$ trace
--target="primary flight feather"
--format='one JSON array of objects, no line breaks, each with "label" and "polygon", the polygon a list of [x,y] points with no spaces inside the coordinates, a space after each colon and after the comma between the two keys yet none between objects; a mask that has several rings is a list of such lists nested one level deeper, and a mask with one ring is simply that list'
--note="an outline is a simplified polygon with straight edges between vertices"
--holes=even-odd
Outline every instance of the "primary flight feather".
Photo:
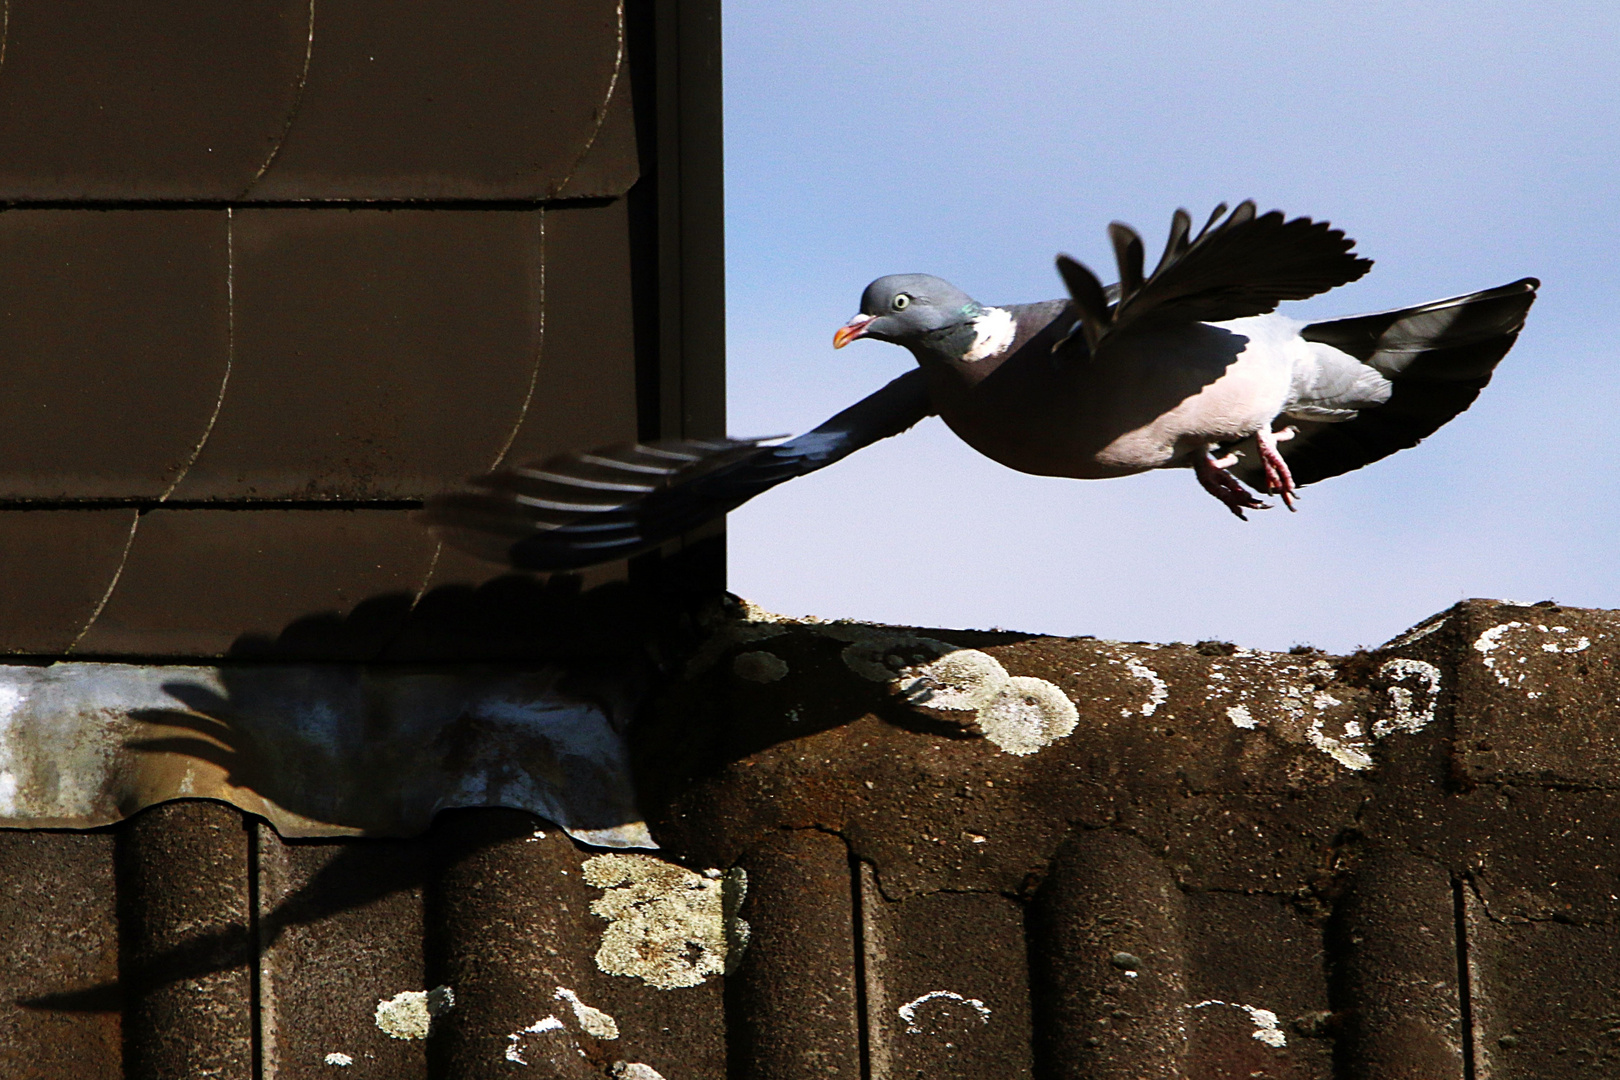
[{"label": "primary flight feather", "polygon": [[835,349],[864,337],[906,346],[919,366],[804,435],[781,443],[744,439],[676,440],[568,454],[532,465],[502,468],[427,502],[421,519],[444,540],[486,558],[533,570],[567,570],[625,557],[659,545],[786,480],[815,471],[936,413],[974,449],[1016,470],[1043,475],[1099,479],[1163,468],[1190,467],[1203,487],[1237,515],[1268,507],[1255,493],[1272,493],[1293,509],[1298,487],[1349,471],[1416,444],[1469,406],[1518,335],[1539,283],[1530,277],[1497,288],[1394,311],[1306,324],[1275,313],[1278,303],[1318,294],[1361,277],[1372,265],[1338,229],[1243,203],[1229,213],[1221,205],[1196,235],[1187,212],[1177,210],[1163,254],[1149,274],[1141,238],[1126,224],[1109,226],[1120,282],[1105,288],[1089,269],[1066,255],[1056,259],[1068,299],[987,307],[938,277],[916,274],[884,276],[865,288],[859,313],[834,334]]}]

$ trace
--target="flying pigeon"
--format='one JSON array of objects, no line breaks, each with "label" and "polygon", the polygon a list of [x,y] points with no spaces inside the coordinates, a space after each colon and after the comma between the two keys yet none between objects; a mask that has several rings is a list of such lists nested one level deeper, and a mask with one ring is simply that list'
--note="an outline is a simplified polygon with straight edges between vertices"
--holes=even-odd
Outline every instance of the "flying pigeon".
[{"label": "flying pigeon", "polygon": [[1152,272],[1145,274],[1143,240],[1117,221],[1109,229],[1120,281],[1106,289],[1090,270],[1066,254],[1056,258],[1068,299],[989,307],[937,277],[913,273],[881,277],[865,288],[859,312],[834,334],[835,349],[865,337],[908,347],[919,365],[804,435],[789,440],[687,439],[612,447],[501,469],[471,481],[471,489],[430,498],[420,518],[446,542],[487,558],[536,571],[573,569],[646,551],[724,513],[783,481],[810,473],[936,414],[972,448],[1011,468],[1032,474],[1091,479],[1185,466],[1234,515],[1269,507],[1255,493],[1272,493],[1294,510],[1298,487],[1353,470],[1417,443],[1469,407],[1521,330],[1540,282],[1533,278],[1420,306],[1307,324],[1273,312],[1280,302],[1310,297],[1360,278],[1373,263],[1351,253],[1355,243],[1325,222],[1260,213],[1246,200],[1228,214],[1223,203],[1195,236],[1186,210],[1176,211],[1163,254]]}]

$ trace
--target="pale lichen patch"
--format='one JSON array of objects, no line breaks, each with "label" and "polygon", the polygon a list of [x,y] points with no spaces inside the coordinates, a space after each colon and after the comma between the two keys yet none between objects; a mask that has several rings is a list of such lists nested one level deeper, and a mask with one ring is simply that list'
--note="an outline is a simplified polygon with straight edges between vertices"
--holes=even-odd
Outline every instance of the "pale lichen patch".
[{"label": "pale lichen patch", "polygon": [[1285,1033],[1281,1030],[1279,1016],[1273,1011],[1252,1006],[1216,1000],[1206,1000],[1186,1007],[1197,1010],[1211,1006],[1227,1007],[1243,1011],[1249,1016],[1254,1025],[1252,1036],[1255,1040],[1274,1048],[1283,1048],[1287,1042]]},{"label": "pale lichen patch", "polygon": [[1368,728],[1361,716],[1363,692],[1338,681],[1338,671],[1330,662],[1319,659],[1302,661],[1289,656],[1240,650],[1211,664],[1204,699],[1236,727],[1247,730],[1266,729],[1285,742],[1308,745],[1343,767],[1358,772],[1373,767],[1372,743],[1394,731],[1416,732],[1432,720],[1440,676],[1438,669],[1422,661],[1399,659],[1386,662],[1377,675],[1386,683],[1392,712]]},{"label": "pale lichen patch", "polygon": [[[1168,699],[1168,687],[1165,681],[1153,670],[1134,657],[1126,656],[1123,661],[1127,671],[1135,677],[1149,683],[1149,696],[1140,707],[1140,715],[1150,718]],[[1128,709],[1123,715],[1129,715]]]},{"label": "pale lichen patch", "polygon": [[999,661],[981,650],[963,649],[952,652],[928,664],[907,670],[908,680],[902,685],[902,694],[912,704],[926,704],[929,708],[953,711],[978,711],[991,703],[1007,687],[1010,677]]},{"label": "pale lichen patch", "polygon": [[650,1066],[643,1063],[635,1062],[618,1061],[613,1064],[611,1074],[615,1080],[666,1080],[659,1072]]},{"label": "pale lichen patch", "polygon": [[966,997],[953,991],[936,990],[924,994],[898,1008],[897,1013],[906,1024],[906,1033],[912,1035],[922,1034],[926,1030],[924,1024],[931,1021],[919,1017],[919,1010],[932,1006],[931,1011],[938,1014],[932,1021],[931,1026],[939,1027],[953,1012],[960,1012],[960,1006],[967,1006],[980,1024],[988,1024],[992,1012],[981,999]]},{"label": "pale lichen patch", "polygon": [[905,667],[947,655],[955,651],[955,647],[939,640],[902,632],[858,626],[853,624],[830,624],[818,629],[827,636],[847,643],[841,654],[842,662],[856,675],[871,682],[888,683]]},{"label": "pale lichen patch", "polygon": [[742,653],[733,658],[732,671],[737,677],[746,681],[764,684],[778,681],[789,674],[789,665],[773,653],[761,650]]},{"label": "pale lichen patch", "polygon": [[1473,648],[1481,654],[1483,665],[1492,672],[1498,682],[1504,686],[1512,686],[1512,681],[1505,673],[1497,670],[1497,657],[1492,654],[1502,645],[1503,639],[1508,633],[1525,625],[1519,622],[1509,622],[1492,627],[1481,633],[1474,643]]},{"label": "pale lichen patch", "polygon": [[961,722],[1007,753],[1025,757],[1072,733],[1078,723],[1078,710],[1062,689],[1047,680],[1025,676],[1010,676],[996,658],[978,650],[958,649],[932,662],[904,669],[897,683],[898,693],[908,704],[925,709],[968,714]]},{"label": "pale lichen patch", "polygon": [[455,999],[453,990],[448,986],[440,986],[427,991],[404,991],[391,998],[379,1000],[375,1012],[375,1025],[391,1038],[406,1040],[426,1039],[429,1034],[434,1020],[454,1007]]},{"label": "pale lichen patch", "polygon": [[1238,648],[1210,664],[1204,691],[1206,705],[1242,730],[1265,729],[1282,742],[1312,747],[1341,766],[1358,772],[1373,766],[1369,739],[1358,717],[1359,703],[1356,692],[1338,681],[1338,671],[1329,661]]},{"label": "pale lichen patch", "polygon": [[1441,617],[1421,624],[1395,638],[1383,647],[1384,651],[1397,649],[1406,647],[1433,634],[1443,628],[1449,622],[1449,617]]},{"label": "pale lichen patch", "polygon": [[562,1022],[554,1015],[549,1015],[507,1036],[508,1045],[505,1049],[504,1058],[510,1062],[526,1066],[530,1064],[524,1054],[525,1037],[531,1035],[541,1035],[551,1032],[560,1032],[565,1030]]},{"label": "pale lichen patch", "polygon": [[1375,737],[1382,737],[1395,731],[1416,733],[1432,722],[1441,686],[1441,671],[1434,665],[1423,661],[1405,658],[1396,658],[1385,662],[1378,670],[1378,676],[1388,682],[1386,689],[1391,709],[1390,715],[1374,722],[1372,730]]},{"label": "pale lichen patch", "polygon": [[606,1040],[616,1040],[619,1036],[619,1028],[614,1018],[607,1013],[583,1003],[573,990],[558,986],[555,993],[555,998],[568,1003],[581,1030],[591,1037]]},{"label": "pale lichen patch", "polygon": [[1364,770],[1372,767],[1374,763],[1370,753],[1356,741],[1360,733],[1358,724],[1352,733],[1351,725],[1347,724],[1343,736],[1333,736],[1326,733],[1324,719],[1316,718],[1305,734],[1310,744],[1343,766],[1354,771]]},{"label": "pale lichen patch", "polygon": [[340,1052],[332,1052],[325,1055],[324,1060],[324,1064],[331,1066],[342,1067],[347,1067],[353,1065],[353,1059],[350,1055]]},{"label": "pale lichen patch", "polygon": [[1009,679],[1005,689],[991,702],[980,710],[978,722],[988,740],[1006,753],[1025,757],[1072,733],[1078,723],[1078,712],[1074,704],[1061,689],[1049,681],[1033,677],[1015,676]]},{"label": "pale lichen patch", "polygon": [[746,879],[739,874],[700,874],[649,856],[612,854],[588,858],[582,866],[586,882],[606,892],[591,904],[591,912],[609,922],[594,960],[605,973],[637,977],[662,990],[701,984],[709,975],[721,974],[746,945],[749,928],[734,915],[746,889]]},{"label": "pale lichen patch", "polygon": [[1553,654],[1571,654],[1585,651],[1593,645],[1593,639],[1576,633],[1568,626],[1511,621],[1492,627],[1481,633],[1472,646],[1480,654],[1482,664],[1493,676],[1499,685],[1509,688],[1522,688],[1529,699],[1538,699],[1543,692],[1523,686],[1534,668],[1529,664],[1530,655],[1514,652],[1510,645],[1510,634],[1538,634],[1544,637],[1536,651]]}]

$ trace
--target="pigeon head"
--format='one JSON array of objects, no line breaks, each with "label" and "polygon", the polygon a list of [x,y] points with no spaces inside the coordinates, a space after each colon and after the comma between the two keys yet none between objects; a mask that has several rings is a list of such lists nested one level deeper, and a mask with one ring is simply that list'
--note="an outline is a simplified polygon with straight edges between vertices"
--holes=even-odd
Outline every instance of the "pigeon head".
[{"label": "pigeon head", "polygon": [[940,278],[921,274],[902,274],[883,277],[872,282],[863,293],[860,312],[834,334],[834,348],[840,348],[858,338],[866,337],[911,347],[950,349],[945,339],[966,335],[971,341],[973,320],[984,314],[985,308],[961,290]]}]

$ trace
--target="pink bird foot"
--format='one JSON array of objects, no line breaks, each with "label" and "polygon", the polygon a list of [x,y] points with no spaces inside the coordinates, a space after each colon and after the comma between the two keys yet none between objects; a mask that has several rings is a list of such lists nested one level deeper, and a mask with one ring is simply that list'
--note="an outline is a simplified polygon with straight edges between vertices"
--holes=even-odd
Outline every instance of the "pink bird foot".
[{"label": "pink bird foot", "polygon": [[1288,466],[1277,447],[1278,443],[1292,439],[1298,430],[1290,427],[1274,432],[1267,426],[1256,432],[1255,436],[1266,477],[1267,489],[1271,493],[1280,495],[1284,503],[1291,512],[1296,510],[1296,486]]},{"label": "pink bird foot", "polygon": [[1195,474],[1204,489],[1219,500],[1239,518],[1246,521],[1245,509],[1262,510],[1270,508],[1269,504],[1260,501],[1226,470],[1237,460],[1233,454],[1216,460],[1207,449],[1194,456],[1193,463]]}]

